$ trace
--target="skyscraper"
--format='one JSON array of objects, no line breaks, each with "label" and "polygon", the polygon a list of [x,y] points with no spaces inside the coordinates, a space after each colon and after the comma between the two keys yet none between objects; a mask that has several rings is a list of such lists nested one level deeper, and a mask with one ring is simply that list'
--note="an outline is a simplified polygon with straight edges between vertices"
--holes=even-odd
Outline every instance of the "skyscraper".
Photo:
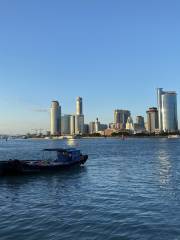
[{"label": "skyscraper", "polygon": [[89,125],[89,133],[92,134],[96,132],[95,126],[95,122],[90,122]]},{"label": "skyscraper", "polygon": [[155,133],[156,129],[158,129],[158,112],[157,108],[153,107],[151,108],[149,108],[147,112],[146,110],[147,116],[147,131],[150,133]]},{"label": "skyscraper", "polygon": [[70,124],[71,115],[65,115],[61,117],[61,133],[64,135],[69,135],[71,133]]},{"label": "skyscraper", "polygon": [[82,98],[81,97],[77,97],[76,102],[76,115],[83,115],[83,107]]},{"label": "skyscraper", "polygon": [[122,110],[116,109],[114,112],[114,122],[116,126],[119,126],[117,127],[121,129],[122,128],[126,129],[124,128],[126,128],[126,124],[128,117],[130,117],[131,114],[130,111],[126,110]]},{"label": "skyscraper", "polygon": [[126,123],[126,130],[133,131],[134,131],[134,127],[133,120],[131,116],[129,116]]},{"label": "skyscraper", "polygon": [[83,134],[84,132],[84,121],[83,108],[83,104],[81,96],[80,98],[79,96],[76,100],[76,109],[75,124],[75,134]]},{"label": "skyscraper", "polygon": [[177,96],[176,92],[172,91],[163,91],[163,89],[158,87],[157,92],[158,111],[159,121],[159,131],[162,132],[162,131],[167,132],[174,132],[178,130],[177,110]]},{"label": "skyscraper", "polygon": [[136,123],[139,127],[143,129],[145,126],[144,121],[144,117],[140,116],[136,116]]},{"label": "skyscraper", "polygon": [[83,134],[84,132],[84,115],[76,115],[75,118],[75,134]]},{"label": "skyscraper", "polygon": [[70,120],[70,134],[73,135],[75,134],[75,115],[71,115]]},{"label": "skyscraper", "polygon": [[50,129],[51,135],[60,135],[61,133],[61,106],[60,106],[58,101],[52,101],[50,112]]}]

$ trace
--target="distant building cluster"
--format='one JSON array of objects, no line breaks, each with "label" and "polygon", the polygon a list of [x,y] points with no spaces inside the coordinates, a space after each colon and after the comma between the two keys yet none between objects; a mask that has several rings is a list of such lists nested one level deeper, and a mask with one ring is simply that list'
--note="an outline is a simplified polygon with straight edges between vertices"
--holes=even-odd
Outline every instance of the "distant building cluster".
[{"label": "distant building cluster", "polygon": [[161,88],[157,88],[157,107],[150,107],[146,112],[146,122],[143,116],[136,116],[135,122],[133,122],[133,119],[129,110],[119,109],[114,109],[114,121],[109,124],[102,124],[97,117],[95,121],[90,122],[89,124],[85,124],[84,120],[83,107],[83,100],[80,96],[76,100],[76,114],[71,114],[61,115],[61,107],[58,101],[52,101],[50,114],[51,116],[51,123],[50,132],[52,136],[69,135],[88,135],[99,134],[105,136],[109,136],[115,133],[125,132],[133,134],[143,133],[156,134],[163,133],[163,132],[167,133],[178,132],[177,106],[177,96],[176,92],[172,91],[165,91]]},{"label": "distant building cluster", "polygon": [[84,134],[84,124],[83,105],[82,98],[80,97],[78,97],[76,101],[76,114],[67,114],[62,116],[61,111],[61,106],[60,106],[58,101],[52,101],[51,105],[50,116],[51,114],[50,120],[51,118],[51,123],[50,132],[52,136],[69,135],[73,135]]}]

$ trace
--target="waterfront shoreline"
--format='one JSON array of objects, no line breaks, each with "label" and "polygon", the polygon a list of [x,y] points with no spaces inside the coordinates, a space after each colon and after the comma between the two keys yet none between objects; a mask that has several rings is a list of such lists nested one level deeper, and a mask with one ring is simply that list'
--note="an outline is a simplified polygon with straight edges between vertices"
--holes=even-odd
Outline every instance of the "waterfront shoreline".
[{"label": "waterfront shoreline", "polygon": [[[93,136],[92,137],[88,137],[72,138],[48,138],[50,139],[44,138],[38,138],[32,137],[34,138],[28,138],[24,140],[57,140],[55,141],[60,140],[70,140],[68,141],[74,140],[91,139],[102,139],[100,140],[107,139],[118,139],[123,140],[130,139],[145,139],[143,138],[152,139],[171,139],[167,137],[169,136],[125,136],[124,139],[120,136],[116,137],[112,136],[114,137],[109,136],[105,137],[101,136],[102,137]],[[179,139],[177,138],[172,138],[175,139]]]}]

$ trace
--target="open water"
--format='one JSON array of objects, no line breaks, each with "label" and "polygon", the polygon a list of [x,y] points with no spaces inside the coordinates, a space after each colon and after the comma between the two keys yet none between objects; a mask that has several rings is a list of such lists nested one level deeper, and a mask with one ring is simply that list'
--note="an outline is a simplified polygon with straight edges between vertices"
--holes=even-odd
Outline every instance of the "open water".
[{"label": "open water", "polygon": [[142,138],[140,139],[128,139],[124,141],[117,139],[85,139],[64,141],[64,140],[55,141],[45,140],[12,140],[0,142],[0,159],[18,158],[23,159],[40,159],[41,157],[39,153],[41,149],[49,147],[77,147],[85,153],[89,155],[89,159],[84,167],[77,168],[70,171],[64,171],[58,174],[32,176],[10,177],[0,177],[0,240],[35,240],[39,239],[46,240],[67,240],[71,239],[78,240],[122,240],[134,239],[169,240],[180,239],[180,139],[160,139]]}]

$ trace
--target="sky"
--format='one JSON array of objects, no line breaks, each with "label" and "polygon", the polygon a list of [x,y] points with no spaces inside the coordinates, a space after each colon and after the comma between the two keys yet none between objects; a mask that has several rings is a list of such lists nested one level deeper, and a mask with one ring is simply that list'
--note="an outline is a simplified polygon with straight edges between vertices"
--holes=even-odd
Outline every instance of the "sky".
[{"label": "sky", "polygon": [[[180,33],[179,29],[180,23],[180,0],[174,0],[88,0],[33,0],[29,1],[19,0],[0,0],[0,133],[21,133],[32,132],[35,128],[49,129],[49,108],[52,100],[59,100],[63,114],[75,113],[75,101],[77,96],[83,97],[85,119],[87,123],[98,118],[103,123],[113,122],[113,111],[117,108],[130,110],[134,119],[137,114],[146,117],[146,111],[148,107],[156,106],[156,88],[161,87],[167,90],[175,90],[179,95],[180,91]],[[180,98],[178,94],[178,111],[180,104]]]}]

